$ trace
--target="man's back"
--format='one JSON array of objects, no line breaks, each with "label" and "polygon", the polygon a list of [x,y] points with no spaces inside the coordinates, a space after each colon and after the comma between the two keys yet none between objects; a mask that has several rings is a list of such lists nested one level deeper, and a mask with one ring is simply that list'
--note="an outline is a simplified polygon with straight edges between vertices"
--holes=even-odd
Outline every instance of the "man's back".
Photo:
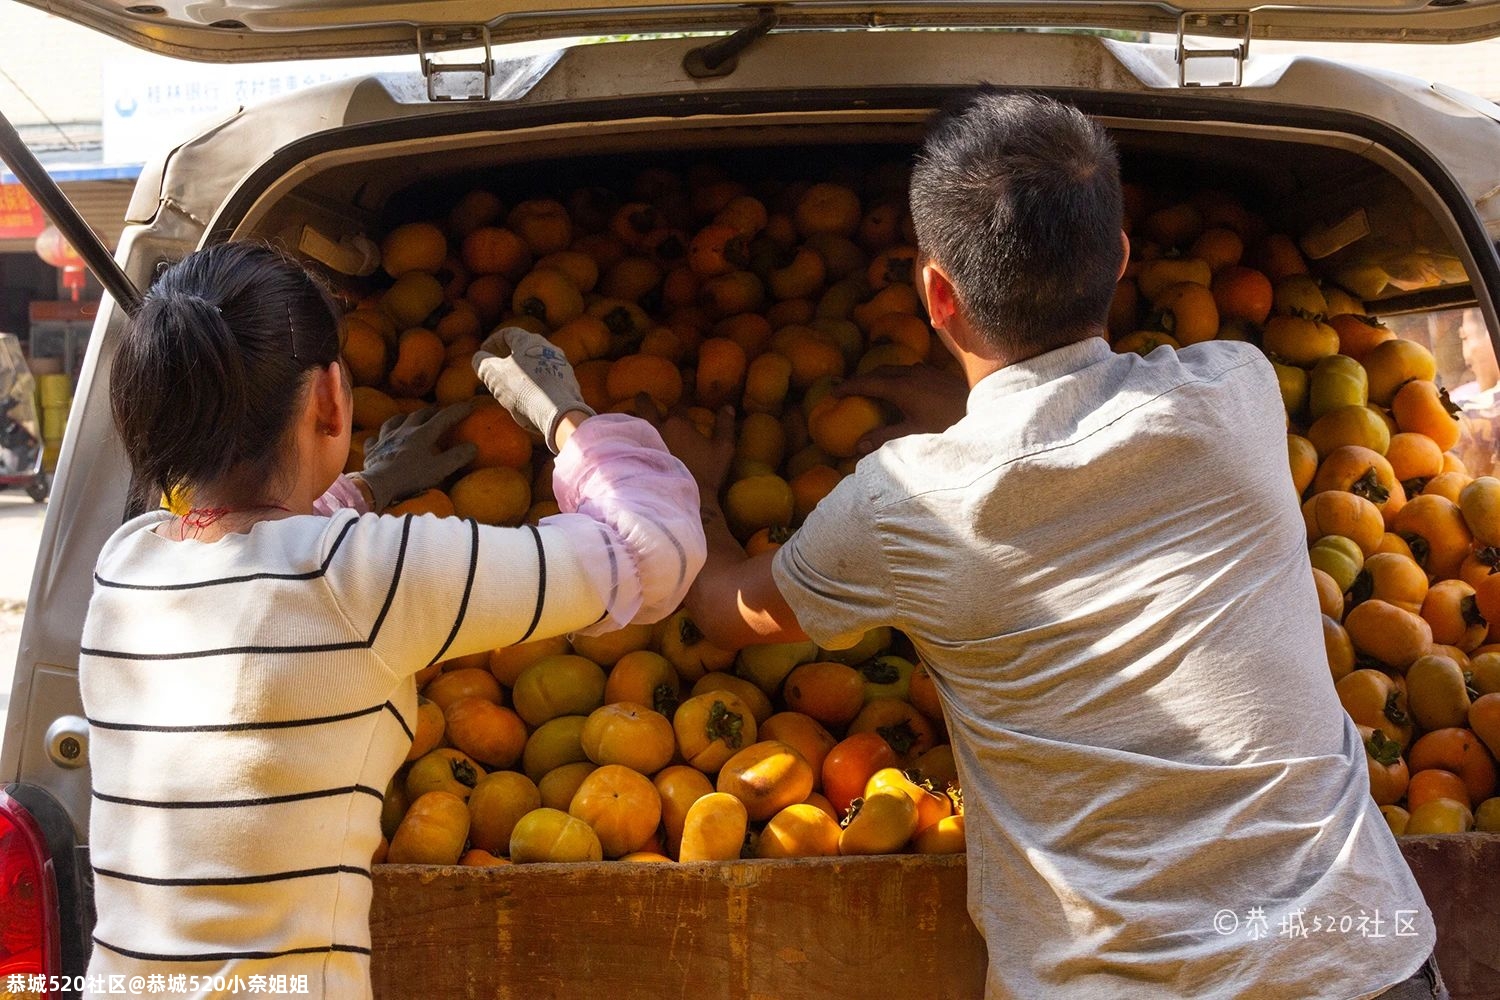
[{"label": "man's back", "polygon": [[1265,357],[1248,345],[1217,343],[1143,357],[1113,354],[1102,340],[1090,339],[1005,368],[980,381],[969,398],[969,415],[944,434],[904,437],[866,459],[778,555],[775,579],[810,636],[825,642],[886,622],[908,632],[944,695],[969,818],[970,906],[990,946],[990,996],[1352,997],[1373,994],[1414,972],[1433,948],[1434,930],[1417,888],[1368,795],[1362,746],[1336,699],[1325,662],[1303,532],[1287,464],[1279,394]]}]

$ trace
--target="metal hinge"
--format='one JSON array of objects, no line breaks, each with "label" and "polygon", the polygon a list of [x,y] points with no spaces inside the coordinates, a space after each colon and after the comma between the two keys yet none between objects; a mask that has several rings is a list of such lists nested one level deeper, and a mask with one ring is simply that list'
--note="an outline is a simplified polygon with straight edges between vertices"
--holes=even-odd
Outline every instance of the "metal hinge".
[{"label": "metal hinge", "polygon": [[[483,25],[456,25],[418,28],[417,45],[421,69],[427,84],[427,96],[430,101],[487,100],[491,97],[491,83],[494,71],[489,27]],[[438,62],[433,57],[433,49],[470,49],[483,47],[483,61],[478,63]],[[470,85],[458,90],[440,93],[438,89],[439,78],[465,77]],[[472,85],[477,75],[479,87]]]},{"label": "metal hinge", "polygon": [[738,57],[756,41],[766,35],[777,25],[779,18],[773,7],[758,7],[754,22],[725,37],[691,50],[684,56],[683,65],[684,71],[693,78],[702,79],[727,76],[737,68]]},{"label": "metal hinge", "polygon": [[[1178,87],[1212,87],[1241,86],[1244,63],[1247,58],[1251,32],[1251,15],[1249,11],[1215,13],[1181,12],[1178,17],[1176,59],[1178,67]],[[1233,66],[1232,76],[1228,79],[1211,77],[1189,81],[1188,76],[1188,63],[1192,60],[1230,60]],[[1206,48],[1188,49],[1186,41],[1189,34],[1206,35],[1222,38],[1231,33],[1238,34],[1237,44],[1230,48]]]}]

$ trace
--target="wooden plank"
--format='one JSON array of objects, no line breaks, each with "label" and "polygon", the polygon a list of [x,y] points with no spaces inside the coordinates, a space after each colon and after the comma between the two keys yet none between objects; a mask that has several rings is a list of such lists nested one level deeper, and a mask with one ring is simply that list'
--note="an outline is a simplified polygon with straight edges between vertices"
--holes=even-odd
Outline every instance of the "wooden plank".
[{"label": "wooden plank", "polygon": [[[374,876],[372,976],[379,1000],[429,1000],[433,997],[538,1000],[592,995],[649,1000],[813,1000],[849,994],[872,1000],[977,1000],[982,996],[986,948],[967,916],[964,858],[903,856],[697,864],[530,865],[489,868],[378,866]],[[1438,958],[1453,1000],[1494,1000],[1500,990],[1500,834],[1405,837],[1399,842],[1435,916],[1439,932]]]},{"label": "wooden plank", "polygon": [[1402,850],[1423,892],[1438,928],[1437,961],[1453,1000],[1491,1000],[1500,995],[1500,834],[1454,834],[1401,838]]},{"label": "wooden plank", "polygon": [[448,997],[534,1000],[591,995],[618,997],[747,1000],[813,1000],[856,992],[869,1000],[966,1000],[982,995],[986,951],[965,910],[965,864],[961,857],[886,857],[692,864],[527,865],[482,869],[381,866],[375,871],[372,917],[374,994],[382,999]]}]

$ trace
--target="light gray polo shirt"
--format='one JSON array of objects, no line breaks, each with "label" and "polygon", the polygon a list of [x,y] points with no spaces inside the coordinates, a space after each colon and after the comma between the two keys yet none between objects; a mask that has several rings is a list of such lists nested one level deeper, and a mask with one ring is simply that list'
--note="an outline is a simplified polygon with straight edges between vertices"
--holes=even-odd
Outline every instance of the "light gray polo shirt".
[{"label": "light gray polo shirt", "polygon": [[825,645],[843,644],[877,624],[905,630],[934,676],[946,710],[967,806],[970,913],[989,944],[988,998],[1367,998],[1416,972],[1436,942],[1431,913],[1369,793],[1362,741],[1336,698],[1327,664],[1303,527],[1286,457],[1284,413],[1272,367],[1256,347],[1229,341],[1119,356],[1095,337],[1002,369],[973,388],[965,417],[943,434],[899,438],[862,460],[776,555],[775,580],[810,637]]}]

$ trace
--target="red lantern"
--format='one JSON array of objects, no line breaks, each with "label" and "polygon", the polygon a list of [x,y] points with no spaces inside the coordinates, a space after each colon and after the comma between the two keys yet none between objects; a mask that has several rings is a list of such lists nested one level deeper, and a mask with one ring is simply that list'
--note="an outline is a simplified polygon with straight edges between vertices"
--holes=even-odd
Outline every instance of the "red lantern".
[{"label": "red lantern", "polygon": [[37,237],[35,243],[36,252],[43,261],[54,267],[66,269],[71,268],[82,269],[85,265],[84,260],[54,225],[50,223]]},{"label": "red lantern", "polygon": [[36,237],[35,248],[38,255],[45,263],[62,270],[62,285],[70,292],[72,301],[79,301],[80,293],[86,285],[85,261],[55,226],[50,224]]}]

